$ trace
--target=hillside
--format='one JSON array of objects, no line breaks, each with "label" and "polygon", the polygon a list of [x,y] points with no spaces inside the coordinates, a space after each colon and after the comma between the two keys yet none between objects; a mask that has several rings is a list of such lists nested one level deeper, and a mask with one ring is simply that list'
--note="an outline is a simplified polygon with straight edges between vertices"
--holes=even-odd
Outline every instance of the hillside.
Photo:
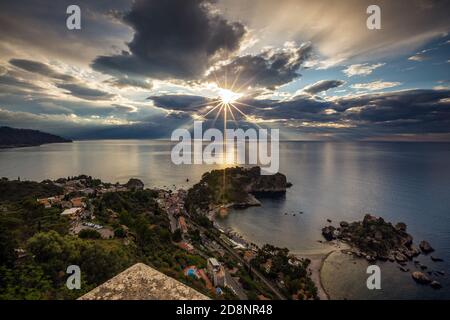
[{"label": "hillside", "polygon": [[35,130],[25,129],[19,129],[8,127],[0,127],[0,149],[3,148],[24,147],[29,146],[38,146],[43,144],[52,143],[72,142],[71,140],[47,133]]}]

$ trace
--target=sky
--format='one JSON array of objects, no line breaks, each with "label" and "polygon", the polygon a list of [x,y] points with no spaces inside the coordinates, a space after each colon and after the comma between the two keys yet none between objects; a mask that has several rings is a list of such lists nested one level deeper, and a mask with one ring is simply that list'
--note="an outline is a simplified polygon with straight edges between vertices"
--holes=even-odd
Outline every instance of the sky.
[{"label": "sky", "polygon": [[[280,139],[308,140],[450,141],[450,0],[401,0],[391,1],[341,0],[276,0],[134,0],[59,0],[17,0],[0,2],[0,126],[36,129],[75,139],[169,138],[176,128],[192,128],[194,120],[203,121],[205,127],[280,129]],[[68,30],[66,8],[74,3],[81,8],[81,30]],[[367,7],[374,4],[381,8],[381,30],[367,29]],[[232,107],[220,108],[224,99],[232,102]]]}]

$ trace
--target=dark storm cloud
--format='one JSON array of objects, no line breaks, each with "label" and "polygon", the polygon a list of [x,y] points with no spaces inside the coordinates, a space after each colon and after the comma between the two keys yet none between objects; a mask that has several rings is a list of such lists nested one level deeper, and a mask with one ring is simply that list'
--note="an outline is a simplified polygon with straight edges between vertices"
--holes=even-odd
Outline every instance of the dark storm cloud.
[{"label": "dark storm cloud", "polygon": [[[65,93],[81,99],[94,101],[99,100],[108,100],[114,98],[116,95],[100,90],[91,88],[86,85],[78,78],[55,71],[51,66],[37,61],[22,59],[11,59],[8,63],[22,70],[50,78],[53,81],[49,81],[49,83],[61,89],[66,90]],[[38,86],[31,81],[26,81],[22,78],[27,75],[22,71],[11,69],[4,75],[0,77],[0,86],[5,87],[4,93],[20,95],[18,97],[23,99],[23,95],[29,94],[31,90],[34,95],[34,100],[39,100],[40,96],[46,96],[45,89]],[[132,80],[130,80],[129,84],[133,84]],[[135,85],[140,84],[137,81]]]},{"label": "dark storm cloud", "polygon": [[339,80],[322,80],[315,83],[304,88],[303,91],[310,94],[317,94],[328,90],[334,88],[338,87],[344,84],[346,82]]},{"label": "dark storm cloud", "polygon": [[[111,19],[110,10],[127,10],[131,5],[131,0],[118,0],[102,1],[80,0],[75,1],[69,0],[60,0],[56,1],[46,0],[20,0],[18,1],[0,1],[0,55],[8,57],[17,56],[19,52],[36,56],[88,63],[107,48],[114,46],[120,47],[125,39],[130,37],[130,31],[128,27]],[[68,6],[74,4],[80,6],[82,15],[82,31],[69,31],[66,26],[66,10]]]},{"label": "dark storm cloud", "polygon": [[[378,124],[399,129],[414,128],[419,131],[423,130],[435,132],[449,132],[450,110],[450,90],[411,90],[407,91],[365,96],[358,98],[340,100],[340,105],[347,110],[344,114],[345,118],[352,120],[367,122]],[[349,106],[358,108],[355,112],[348,108]]]},{"label": "dark storm cloud", "polygon": [[209,80],[218,82],[222,85],[234,83],[234,88],[246,87],[250,86],[255,87],[263,87],[273,89],[279,86],[290,82],[300,76],[298,70],[310,55],[312,50],[310,45],[304,45],[297,48],[292,48],[280,50],[269,49],[264,51],[258,55],[248,55],[237,57],[228,64],[220,67],[209,75]]},{"label": "dark storm cloud", "polygon": [[169,110],[184,111],[190,111],[194,112],[199,111],[200,107],[205,105],[208,101],[213,101],[209,99],[201,96],[187,95],[163,95],[161,96],[152,96],[148,98],[148,99],[153,101],[154,105],[161,108]]},{"label": "dark storm cloud", "polygon": [[146,1],[138,0],[133,3],[131,11],[124,15],[123,20],[134,29],[134,37],[128,45],[129,51],[117,55],[96,57],[91,66],[99,71],[115,75],[123,73],[131,75],[142,75],[154,78],[164,79],[168,78],[193,79],[201,76],[212,61],[219,56],[229,54],[237,49],[246,31],[242,24],[229,22],[212,10],[210,0],[173,0],[169,1],[151,0]]},{"label": "dark storm cloud", "polygon": [[32,91],[36,92],[43,91],[44,89],[34,84],[18,78],[6,72],[5,74],[1,75],[0,76],[0,86],[2,89],[2,93],[6,94],[7,93],[19,93],[23,92],[28,93],[28,91]]},{"label": "dark storm cloud", "polygon": [[100,90],[89,88],[83,85],[79,84],[72,83],[68,83],[66,84],[57,84],[57,87],[67,90],[70,94],[74,96],[82,99],[91,100],[105,100],[110,99],[114,97],[114,95]]},{"label": "dark storm cloud", "polygon": [[[429,90],[413,90],[364,95],[340,98],[333,101],[318,98],[307,94],[299,95],[288,100],[280,101],[266,99],[262,100],[247,98],[241,100],[246,106],[238,105],[246,114],[260,119],[278,122],[281,127],[285,124],[297,124],[298,130],[311,132],[315,130],[338,133],[345,131],[349,138],[352,134],[356,137],[390,133],[450,133],[450,90]],[[172,96],[166,97],[162,96],[157,99],[163,102],[158,106],[171,110],[175,109],[190,112],[197,112],[198,108],[190,108],[185,96]],[[193,105],[202,101],[203,97],[188,96]],[[314,123],[318,126],[313,128],[305,127],[302,122]],[[332,124],[345,124],[350,128],[342,129],[337,126],[333,129]],[[326,129],[322,125],[331,125]]]},{"label": "dark storm cloud", "polygon": [[26,71],[42,75],[50,78],[67,81],[74,81],[76,80],[73,76],[63,74],[56,71],[46,64],[36,61],[24,59],[12,59],[8,62],[12,65],[22,69]]}]

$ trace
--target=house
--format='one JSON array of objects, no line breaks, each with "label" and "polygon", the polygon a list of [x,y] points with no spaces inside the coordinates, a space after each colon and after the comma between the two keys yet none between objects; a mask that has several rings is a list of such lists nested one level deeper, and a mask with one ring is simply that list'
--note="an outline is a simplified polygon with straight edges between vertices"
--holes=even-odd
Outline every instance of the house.
[{"label": "house", "polygon": [[63,196],[52,196],[54,197],[42,198],[38,198],[37,201],[38,203],[43,204],[45,208],[51,208],[53,204],[54,205],[61,203]]},{"label": "house", "polygon": [[226,287],[225,271],[222,265],[214,258],[209,258],[207,261],[207,269],[210,276],[213,281],[214,285],[214,286],[218,287]]},{"label": "house", "polygon": [[183,233],[187,233],[188,231],[187,225],[184,217],[182,216],[181,215],[178,219],[178,227],[182,232]]},{"label": "house", "polygon": [[83,197],[75,197],[77,198],[72,198],[70,201],[72,205],[72,207],[85,207],[86,205],[84,201],[86,199]]},{"label": "house", "polygon": [[186,242],[183,241],[178,244],[178,246],[184,250],[189,251],[187,252],[192,252],[194,249],[194,247],[190,244]]},{"label": "house", "polygon": [[44,205],[44,206],[46,209],[51,208],[51,204],[49,200],[46,198],[42,198],[44,199],[37,199],[37,202],[40,204]]},{"label": "house", "polygon": [[74,207],[72,208],[66,209],[60,214],[63,216],[68,216],[72,218],[73,217],[82,213],[83,209],[84,208],[78,207]]}]

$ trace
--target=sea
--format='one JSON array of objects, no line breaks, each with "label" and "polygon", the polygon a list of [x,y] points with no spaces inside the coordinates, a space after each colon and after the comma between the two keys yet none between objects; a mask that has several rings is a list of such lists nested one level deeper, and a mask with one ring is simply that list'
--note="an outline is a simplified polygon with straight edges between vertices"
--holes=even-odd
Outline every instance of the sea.
[{"label": "sea", "polygon": [[[412,280],[410,272],[401,272],[397,264],[389,262],[377,262],[381,271],[381,289],[369,290],[366,283],[369,276],[365,260],[336,252],[327,257],[321,271],[321,282],[332,299],[450,299],[450,143],[388,142],[312,142],[286,141],[280,143],[280,172],[285,174],[292,185],[284,197],[260,199],[263,206],[231,211],[226,215],[217,219],[218,223],[225,228],[232,228],[248,240],[260,245],[267,243],[287,248],[296,254],[304,255],[326,253],[328,244],[322,243],[321,228],[329,224],[328,219],[335,225],[344,220],[349,222],[360,220],[367,214],[379,216],[393,223],[404,222],[416,245],[422,240],[427,240],[435,249],[432,255],[444,259],[444,262],[433,262],[428,254],[417,257],[427,268],[424,272],[431,272],[430,277],[440,282],[444,288],[439,290],[417,284]],[[220,165],[174,165],[171,160],[172,142],[163,140],[96,140],[0,150],[0,177],[38,181],[85,174],[100,178],[104,181],[125,183],[130,177],[141,179],[147,187],[175,188],[187,188],[199,181],[203,173],[224,166]],[[412,271],[421,271],[411,262],[407,267]],[[444,271],[444,276],[436,275],[433,271]]]}]

